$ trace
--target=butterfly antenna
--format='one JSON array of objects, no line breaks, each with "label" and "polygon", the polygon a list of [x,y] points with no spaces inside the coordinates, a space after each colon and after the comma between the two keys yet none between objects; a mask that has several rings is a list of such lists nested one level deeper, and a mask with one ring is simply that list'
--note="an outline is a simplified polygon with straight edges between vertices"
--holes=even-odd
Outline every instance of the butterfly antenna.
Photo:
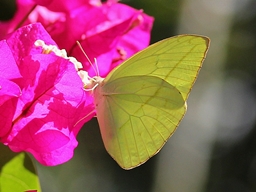
[{"label": "butterfly antenna", "polygon": [[77,44],[84,55],[88,61],[89,63],[92,67],[96,74],[97,73],[98,75],[98,66],[96,70],[95,68],[88,56],[85,52],[81,45],[79,41],[76,41]]},{"label": "butterfly antenna", "polygon": [[97,60],[98,59],[94,58],[95,65],[97,74],[97,76],[100,76],[99,71]]}]

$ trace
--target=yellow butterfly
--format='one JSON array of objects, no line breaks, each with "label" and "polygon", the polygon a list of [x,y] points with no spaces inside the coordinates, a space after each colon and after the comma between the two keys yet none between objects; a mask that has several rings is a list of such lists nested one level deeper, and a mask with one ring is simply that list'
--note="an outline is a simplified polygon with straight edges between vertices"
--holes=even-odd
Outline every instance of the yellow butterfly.
[{"label": "yellow butterfly", "polygon": [[130,169],[138,166],[145,162],[160,150],[174,132],[182,119],[187,109],[186,101],[199,72],[209,47],[210,40],[206,37],[195,35],[179,35],[158,42],[141,51],[110,72],[108,76],[104,79],[97,76],[93,78],[97,85],[93,91],[97,115],[101,133],[105,147],[108,152],[123,169]]}]

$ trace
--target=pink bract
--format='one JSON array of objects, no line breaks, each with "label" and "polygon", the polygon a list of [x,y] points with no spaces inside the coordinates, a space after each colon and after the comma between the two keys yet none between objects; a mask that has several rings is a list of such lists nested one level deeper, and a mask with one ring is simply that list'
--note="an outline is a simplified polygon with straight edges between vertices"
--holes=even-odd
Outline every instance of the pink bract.
[{"label": "pink bract", "polygon": [[[84,66],[84,70],[88,71],[90,76],[94,76],[95,72],[90,65],[78,46],[73,42],[79,41],[91,61],[93,61],[96,57],[98,66],[100,72],[100,76],[105,77],[112,69],[137,52],[148,46],[150,39],[150,33],[152,26],[153,18],[143,13],[143,10],[136,10],[126,5],[118,3],[106,3],[99,7],[95,7],[86,12],[81,8],[73,12],[67,20],[66,30],[59,34],[51,34],[60,47],[65,47],[68,51],[69,54],[77,58]],[[64,37],[68,41],[61,41]]]},{"label": "pink bract", "polygon": [[8,46],[6,42],[7,41],[0,41],[0,59],[1,57],[0,64],[0,119],[1,117],[0,126],[1,127],[0,134],[0,138],[2,137],[10,131],[12,122],[12,118],[14,114],[15,110],[14,106],[17,102],[21,94],[21,90],[18,84],[15,83],[15,79],[17,79],[21,78],[21,75],[15,61],[11,51]]},{"label": "pink bract", "polygon": [[[19,29],[14,33],[8,36],[0,45],[4,44],[5,48],[0,47],[1,54],[5,54],[10,49],[13,56],[9,61],[15,61],[17,71],[13,81],[21,89],[21,94],[12,101],[2,103],[12,111],[11,126],[9,122],[7,123],[10,127],[3,132],[2,128],[0,133],[1,141],[11,149],[16,152],[24,151],[29,152],[43,165],[57,165],[65,162],[72,158],[74,149],[77,145],[76,135],[84,123],[94,116],[93,112],[90,116],[83,118],[94,110],[91,97],[87,97],[86,93],[83,89],[83,84],[73,64],[69,60],[59,57],[54,54],[42,54],[42,48],[34,46],[34,42],[39,39],[43,40],[47,44],[56,45],[40,24],[32,24]],[[0,122],[6,121],[2,115]],[[0,66],[4,65],[0,60]]]}]

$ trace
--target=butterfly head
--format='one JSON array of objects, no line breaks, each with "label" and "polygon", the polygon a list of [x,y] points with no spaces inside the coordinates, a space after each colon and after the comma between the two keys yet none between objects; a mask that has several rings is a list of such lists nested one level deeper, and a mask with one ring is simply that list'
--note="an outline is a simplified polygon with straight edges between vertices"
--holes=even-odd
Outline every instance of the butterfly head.
[{"label": "butterfly head", "polygon": [[105,78],[103,78],[99,76],[95,76],[91,78],[90,76],[88,80],[90,80],[86,83],[84,83],[84,89],[87,91],[93,91],[97,86],[101,84],[104,79]]}]

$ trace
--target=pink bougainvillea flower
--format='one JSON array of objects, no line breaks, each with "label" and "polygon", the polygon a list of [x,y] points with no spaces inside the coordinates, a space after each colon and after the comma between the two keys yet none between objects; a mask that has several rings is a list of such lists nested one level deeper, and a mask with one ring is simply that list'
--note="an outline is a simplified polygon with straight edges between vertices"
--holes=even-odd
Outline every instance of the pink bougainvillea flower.
[{"label": "pink bougainvillea flower", "polygon": [[[148,46],[150,38],[150,33],[152,26],[153,18],[147,15],[141,10],[137,10],[123,4],[117,2],[117,0],[109,0],[103,3],[99,0],[77,0],[73,1],[63,0],[65,1],[57,0],[50,1],[48,0],[25,0],[27,7],[33,7],[35,2],[39,4],[29,15],[24,24],[39,22],[42,24],[54,40],[61,49],[66,49],[69,55],[75,57],[84,64],[84,70],[89,72],[90,76],[94,76],[95,73],[89,64],[86,57],[82,53],[75,41],[79,41],[91,61],[93,61],[95,57],[99,66],[101,76],[104,77],[116,66],[128,58],[135,53]],[[23,0],[18,0],[19,7],[25,7]],[[24,9],[18,9],[18,13],[22,12],[24,16]],[[10,21],[14,27],[13,21],[17,23],[17,20]],[[0,32],[1,30],[1,23],[0,25]]]},{"label": "pink bougainvillea flower", "polygon": [[[52,34],[58,45],[67,49],[69,54],[75,57],[84,64],[84,69],[92,76],[96,75],[93,70],[80,50],[80,48],[73,42],[79,41],[91,61],[93,61],[96,57],[101,76],[104,77],[116,66],[140,50],[148,46],[150,39],[150,33],[152,26],[153,18],[145,14],[140,10],[136,10],[126,5],[118,3],[105,3],[99,7],[95,7],[86,12],[81,8],[74,11],[67,17],[66,28],[61,34]],[[68,41],[61,41],[64,37]]]},{"label": "pink bougainvillea flower", "polygon": [[96,57],[99,70],[101,76],[104,77],[116,66],[137,52],[148,46],[150,39],[150,33],[153,22],[153,18],[143,13],[143,11],[134,9],[126,5],[112,1],[108,1],[98,6],[93,6],[88,9],[88,3],[75,9],[71,9],[68,14],[65,15],[65,19],[58,23],[58,27],[47,28],[53,38],[60,48],[66,49],[68,53],[76,58],[84,64],[84,70],[89,72],[90,76],[94,76],[95,72],[78,46],[75,41],[79,41],[91,61],[94,61]]},{"label": "pink bougainvillea flower", "polygon": [[[13,112],[11,123],[12,126],[4,133],[0,130],[1,142],[9,146],[10,149],[16,152],[25,151],[31,153],[38,161],[44,165],[57,165],[68,161],[73,155],[74,149],[77,145],[76,135],[84,123],[94,116],[92,112],[94,108],[91,97],[87,97],[87,93],[83,89],[83,84],[73,63],[69,59],[58,56],[52,50],[48,51],[39,46],[35,46],[36,40],[42,40],[47,45],[56,45],[41,25],[37,23],[23,27],[7,37],[5,41],[2,41],[0,45],[4,44],[5,47],[1,46],[0,53],[4,54],[10,49],[16,64],[16,75],[5,79],[11,79],[16,78],[12,81],[17,84],[20,89],[21,93],[11,105],[8,105]],[[2,115],[0,122],[6,121]],[[9,60],[13,63],[13,58]],[[0,60],[2,66],[3,64]]]}]

